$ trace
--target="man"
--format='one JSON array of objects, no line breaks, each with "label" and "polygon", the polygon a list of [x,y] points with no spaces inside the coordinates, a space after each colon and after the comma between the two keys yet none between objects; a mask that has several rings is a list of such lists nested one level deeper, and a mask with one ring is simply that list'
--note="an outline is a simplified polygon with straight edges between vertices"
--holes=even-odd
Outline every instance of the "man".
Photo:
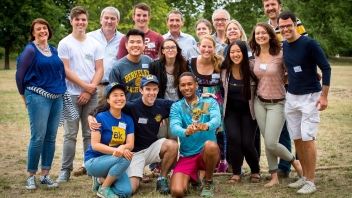
[{"label": "man", "polygon": [[187,54],[188,50],[191,49],[193,45],[196,45],[196,41],[193,36],[190,35],[182,32],[181,33],[181,29],[184,23],[183,16],[181,12],[177,10],[173,10],[168,13],[166,23],[169,28],[169,32],[163,35],[164,39],[168,38],[172,38],[176,40],[180,46],[182,50],[182,55],[187,59],[188,59]]},{"label": "man", "polygon": [[[158,55],[159,48],[163,40],[163,37],[159,34],[153,31],[148,28],[148,24],[151,18],[151,8],[145,3],[140,3],[135,6],[134,7],[132,18],[134,20],[135,24],[135,28],[140,30],[144,32],[145,36],[145,48],[143,52],[143,54],[148,56],[152,58],[153,59],[157,59]],[[119,50],[117,55],[118,59],[120,59],[127,55],[128,51],[124,45],[120,45]],[[121,38],[121,43],[125,43],[126,37]]]},{"label": "man", "polygon": [[[72,26],[72,33],[60,41],[58,47],[58,54],[64,64],[66,75],[67,90],[71,96],[72,102],[80,116],[82,130],[83,144],[83,151],[85,152],[88,148],[91,142],[91,135],[87,120],[88,113],[98,104],[97,89],[98,84],[100,83],[104,72],[103,64],[104,52],[100,44],[94,39],[84,34],[88,24],[88,13],[82,6],[77,6],[72,9],[70,13],[70,23]],[[66,120],[64,123],[64,135],[62,161],[62,167],[57,182],[65,182],[70,178],[70,173],[73,169],[73,161],[75,156],[76,142],[79,126],[79,119],[71,121]],[[81,167],[78,172],[84,172],[85,168]]]},{"label": "man", "polygon": [[217,50],[217,54],[219,54],[222,48],[226,47],[226,45],[224,42],[226,34],[226,32],[225,28],[227,23],[230,19],[230,15],[226,10],[222,9],[217,9],[219,10],[215,10],[212,16],[212,20],[214,28],[215,28],[216,32],[212,35],[216,42],[216,43],[221,45],[222,47],[218,52]]},{"label": "man", "polygon": [[138,98],[140,97],[139,84],[142,77],[149,74],[149,64],[152,60],[150,57],[142,54],[145,47],[145,36],[143,31],[136,29],[131,29],[126,35],[125,47],[127,48],[128,54],[117,62],[115,62],[109,76],[109,82],[117,82],[123,84],[126,88],[126,97],[127,101]]},{"label": "man", "polygon": [[[269,20],[266,22],[271,25],[280,41],[284,43],[285,39],[281,34],[277,23],[277,19],[281,11],[282,7],[282,5],[281,0],[262,0],[264,9],[264,13],[268,16]],[[283,145],[291,152],[292,148],[291,141],[288,130],[287,129],[286,122],[285,122],[279,138],[279,143]],[[282,178],[288,178],[291,171],[291,164],[280,158],[280,160],[278,166],[279,171],[278,172],[278,176]],[[297,19],[297,24],[296,31],[303,36],[308,36],[308,33],[306,32],[304,27],[300,20]],[[287,81],[285,86],[286,92],[288,87],[288,83]],[[266,179],[271,180],[271,176],[267,176]]]},{"label": "man", "polygon": [[[131,116],[135,125],[135,140],[133,152],[133,157],[130,166],[126,171],[130,178],[133,195],[137,191],[140,182],[143,177],[143,170],[145,165],[161,161],[161,172],[156,184],[156,190],[163,194],[169,194],[170,191],[168,185],[167,176],[173,164],[176,160],[178,152],[178,144],[176,141],[164,138],[158,139],[157,135],[160,127],[160,122],[164,119],[169,117],[170,109],[174,101],[156,98],[159,90],[158,86],[159,83],[155,75],[147,75],[147,76],[143,76],[140,82],[140,92],[142,96],[136,99],[127,102],[123,110],[123,112]],[[97,120],[90,120],[90,125],[94,128],[100,127],[100,125],[92,125]]]},{"label": "man", "polygon": [[[189,72],[184,72],[179,79],[179,88],[185,98],[173,104],[171,108],[170,117],[170,126],[172,133],[180,138],[180,157],[177,163],[171,178],[171,194],[175,197],[183,197],[185,192],[186,192],[190,182],[194,183],[198,181],[198,170],[205,170],[205,178],[203,181],[204,185],[200,196],[213,196],[214,183],[213,180],[213,173],[220,160],[220,151],[216,141],[215,131],[220,125],[221,116],[218,104],[213,98],[202,98],[197,96],[196,92],[198,85],[194,75]],[[193,121],[198,120],[198,122]]]},{"label": "man", "polygon": [[[315,142],[318,128],[319,116],[319,111],[324,111],[327,107],[328,103],[327,99],[331,75],[331,68],[322,49],[316,41],[307,37],[301,35],[296,31],[297,23],[296,16],[291,12],[282,12],[278,17],[278,25],[281,35],[287,40],[283,43],[284,61],[288,71],[289,85],[286,96],[285,115],[290,136],[294,141],[296,149],[302,165],[303,175],[300,179],[288,186],[292,188],[300,188],[296,193],[303,194],[309,194],[315,192],[316,188],[314,184],[314,178],[317,154]],[[322,72],[322,87],[317,76],[317,64]]]},{"label": "man", "polygon": [[104,95],[106,87],[109,83],[109,75],[113,64],[117,61],[116,56],[118,52],[120,41],[123,36],[123,34],[116,30],[116,28],[120,20],[120,12],[116,8],[112,7],[107,7],[102,10],[100,18],[101,28],[91,32],[87,33],[87,36],[94,38],[97,41],[103,46],[105,51],[104,56],[103,62],[104,68],[104,74],[102,79],[98,86],[98,103],[101,104],[105,99]]}]

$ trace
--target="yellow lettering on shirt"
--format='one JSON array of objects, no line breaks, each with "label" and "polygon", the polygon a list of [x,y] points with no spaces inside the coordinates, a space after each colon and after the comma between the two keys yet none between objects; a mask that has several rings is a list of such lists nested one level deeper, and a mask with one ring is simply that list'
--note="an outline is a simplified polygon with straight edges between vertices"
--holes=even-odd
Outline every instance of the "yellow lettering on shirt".
[{"label": "yellow lettering on shirt", "polygon": [[112,127],[112,135],[111,140],[109,144],[109,146],[113,147],[116,146],[120,145],[124,143],[126,139],[126,133],[125,129],[119,128],[121,127],[113,126]]}]

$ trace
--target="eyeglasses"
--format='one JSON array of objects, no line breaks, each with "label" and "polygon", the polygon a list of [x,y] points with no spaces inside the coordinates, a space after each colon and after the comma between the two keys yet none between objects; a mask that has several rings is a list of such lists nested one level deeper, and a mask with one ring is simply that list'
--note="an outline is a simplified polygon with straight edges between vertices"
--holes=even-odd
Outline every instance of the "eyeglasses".
[{"label": "eyeglasses", "polygon": [[223,22],[223,23],[227,21],[227,19],[225,18],[217,18],[219,19],[214,19],[214,21],[218,23],[219,22]]},{"label": "eyeglasses", "polygon": [[168,51],[174,51],[176,48],[176,46],[167,46],[165,47],[162,48]]},{"label": "eyeglasses", "polygon": [[278,25],[279,29],[284,30],[286,27],[288,29],[294,26],[294,23],[286,25],[279,26]]}]

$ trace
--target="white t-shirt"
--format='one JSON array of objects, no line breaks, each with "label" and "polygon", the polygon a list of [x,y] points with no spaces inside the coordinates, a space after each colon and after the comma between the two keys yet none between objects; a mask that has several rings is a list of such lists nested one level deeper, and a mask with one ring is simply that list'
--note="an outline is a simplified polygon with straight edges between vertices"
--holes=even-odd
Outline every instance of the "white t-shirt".
[{"label": "white t-shirt", "polygon": [[[104,51],[102,47],[96,40],[92,38],[87,36],[85,41],[81,42],[77,40],[70,34],[60,41],[58,47],[58,54],[60,58],[69,59],[69,69],[74,73],[82,80],[87,83],[91,83],[96,71],[95,68],[95,61],[99,60],[104,58]],[[83,88],[71,82],[66,79],[67,91],[72,95],[77,95],[81,94],[84,90]]]}]

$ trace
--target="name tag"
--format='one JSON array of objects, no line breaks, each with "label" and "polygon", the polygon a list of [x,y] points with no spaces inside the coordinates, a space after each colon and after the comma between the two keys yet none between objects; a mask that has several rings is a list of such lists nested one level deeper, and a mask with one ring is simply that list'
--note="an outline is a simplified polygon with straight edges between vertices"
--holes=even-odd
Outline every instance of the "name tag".
[{"label": "name tag", "polygon": [[143,124],[147,124],[147,120],[149,119],[146,118],[139,118],[138,123]]},{"label": "name tag", "polygon": [[264,72],[267,68],[267,64],[260,64],[259,69],[264,70]]},{"label": "name tag", "polygon": [[297,66],[293,67],[295,72],[298,73],[298,72],[302,72],[302,70],[301,66]]},{"label": "name tag", "polygon": [[219,79],[220,78],[220,74],[216,73],[213,73],[212,76],[213,79]]},{"label": "name tag", "polygon": [[118,127],[124,129],[126,129],[126,125],[127,127],[126,123],[120,122],[119,123]]},{"label": "name tag", "polygon": [[149,42],[147,45],[147,46],[150,50],[150,48],[155,48],[156,44],[155,46],[155,42]]},{"label": "name tag", "polygon": [[145,69],[149,68],[149,65],[147,64],[142,64],[142,68],[146,68]]}]

